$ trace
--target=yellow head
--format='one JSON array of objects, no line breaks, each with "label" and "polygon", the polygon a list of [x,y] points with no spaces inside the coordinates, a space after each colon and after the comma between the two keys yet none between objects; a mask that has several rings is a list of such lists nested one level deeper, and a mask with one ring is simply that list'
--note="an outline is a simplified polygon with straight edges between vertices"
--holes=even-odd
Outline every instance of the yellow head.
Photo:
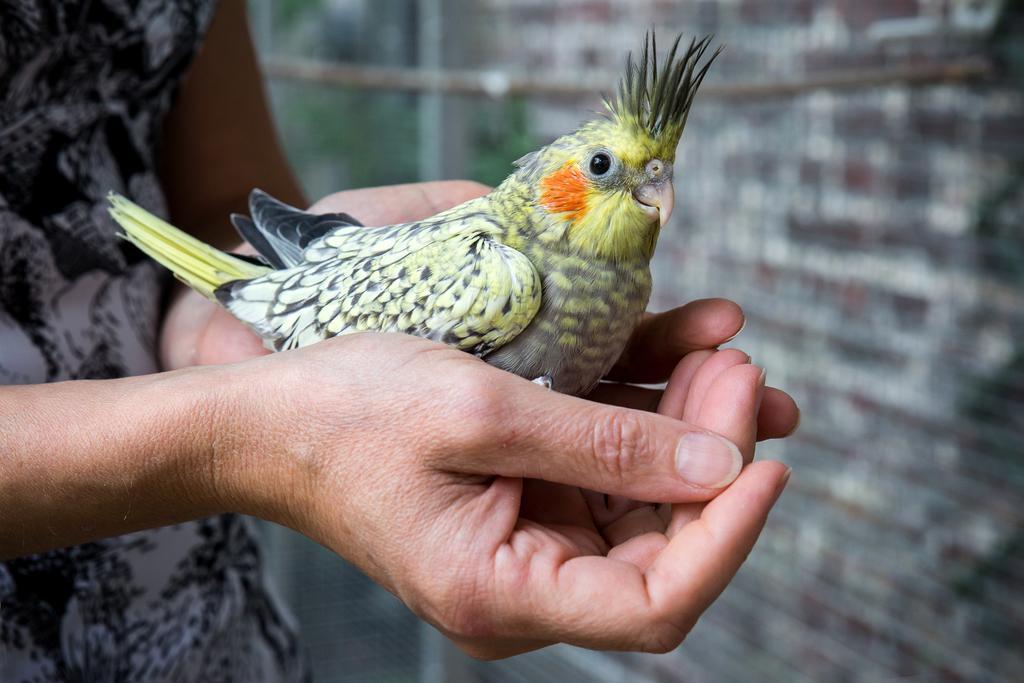
[{"label": "yellow head", "polygon": [[674,43],[662,67],[658,63],[653,34],[646,40],[639,64],[628,58],[625,73],[614,101],[606,100],[607,116],[584,124],[581,128],[518,162],[537,189],[536,205],[550,220],[564,222],[564,238],[571,249],[587,256],[617,261],[651,257],[660,228],[668,219],[674,203],[672,172],[677,147],[695,94],[718,50],[698,68],[711,39],[693,40],[683,56],[678,56],[679,38]]}]

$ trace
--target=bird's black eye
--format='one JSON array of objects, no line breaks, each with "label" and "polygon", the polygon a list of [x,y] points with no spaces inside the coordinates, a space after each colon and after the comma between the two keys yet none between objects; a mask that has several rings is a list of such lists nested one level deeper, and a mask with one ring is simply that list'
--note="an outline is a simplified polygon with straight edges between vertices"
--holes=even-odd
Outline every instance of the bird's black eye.
[{"label": "bird's black eye", "polygon": [[592,174],[597,176],[604,175],[611,168],[611,159],[607,153],[599,152],[591,157],[590,164],[590,170]]}]

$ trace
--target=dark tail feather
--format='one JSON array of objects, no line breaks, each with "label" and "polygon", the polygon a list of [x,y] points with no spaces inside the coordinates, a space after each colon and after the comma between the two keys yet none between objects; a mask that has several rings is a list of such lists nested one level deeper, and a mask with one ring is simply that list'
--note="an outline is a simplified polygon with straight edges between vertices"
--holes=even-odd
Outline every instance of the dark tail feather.
[{"label": "dark tail feather", "polygon": [[269,265],[276,269],[283,269],[288,267],[263,232],[259,230],[253,221],[249,218],[240,214],[232,214],[230,218],[232,223],[241,237],[252,246]]},{"label": "dark tail feather", "polygon": [[250,195],[249,204],[251,219],[240,215],[232,215],[232,221],[241,236],[248,241],[269,264],[278,269],[289,268],[302,262],[304,249],[312,242],[340,227],[362,225],[345,213],[321,214],[312,214],[292,207],[272,197],[260,190],[254,189]]}]

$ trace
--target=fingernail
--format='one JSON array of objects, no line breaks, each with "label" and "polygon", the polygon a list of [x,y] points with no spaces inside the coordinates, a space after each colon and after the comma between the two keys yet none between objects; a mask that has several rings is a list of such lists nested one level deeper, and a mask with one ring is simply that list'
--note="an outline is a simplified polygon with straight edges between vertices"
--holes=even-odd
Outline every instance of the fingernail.
[{"label": "fingernail", "polygon": [[783,438],[786,438],[792,435],[797,431],[800,426],[802,419],[802,414],[798,406],[797,411],[797,418],[793,426],[787,433],[783,435]]},{"label": "fingernail", "polygon": [[788,467],[780,479],[777,488],[775,499],[777,501],[786,487],[792,473],[792,469]]},{"label": "fingernail", "polygon": [[740,329],[732,336],[725,340],[722,344],[728,343],[732,341],[742,333],[747,324],[747,320],[745,316],[744,317]]},{"label": "fingernail", "polygon": [[682,478],[694,485],[706,488],[722,488],[736,479],[743,465],[742,455],[735,445],[722,437],[706,432],[689,432],[683,436],[677,447],[676,460],[677,469]]},{"label": "fingernail", "polygon": [[758,381],[758,385],[756,391],[756,402],[754,415],[756,416],[759,412],[763,401],[766,385],[766,376],[767,372],[765,368],[762,368]]}]

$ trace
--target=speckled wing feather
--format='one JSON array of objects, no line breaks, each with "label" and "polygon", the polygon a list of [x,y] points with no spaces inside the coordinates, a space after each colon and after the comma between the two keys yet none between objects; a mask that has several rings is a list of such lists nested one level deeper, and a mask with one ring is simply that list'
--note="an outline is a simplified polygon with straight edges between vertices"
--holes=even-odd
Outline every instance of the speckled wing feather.
[{"label": "speckled wing feather", "polygon": [[401,332],[436,340],[481,356],[509,342],[525,329],[541,306],[541,281],[537,272],[525,255],[493,239],[499,229],[488,217],[463,210],[439,215],[427,221],[377,228],[340,226],[310,243],[303,253],[303,264],[251,280],[228,283],[217,290],[216,297],[237,317],[252,327],[275,350],[294,348],[337,335],[361,331]]}]

